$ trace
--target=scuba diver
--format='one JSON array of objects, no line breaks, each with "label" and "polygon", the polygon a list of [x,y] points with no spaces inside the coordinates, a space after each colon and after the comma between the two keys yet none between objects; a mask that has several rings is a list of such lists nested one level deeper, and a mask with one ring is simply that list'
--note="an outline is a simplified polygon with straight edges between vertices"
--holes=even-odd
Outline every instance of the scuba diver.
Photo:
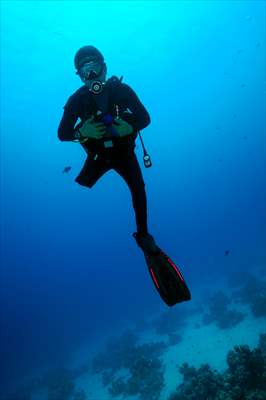
[{"label": "scuba diver", "polygon": [[76,71],[84,85],[69,97],[64,107],[64,112],[58,128],[58,136],[61,141],[73,141],[81,144],[87,153],[87,158],[79,174],[75,179],[78,184],[90,188],[110,169],[115,170],[124,180],[128,186],[131,193],[133,206],[135,213],[137,231],[132,235],[144,254],[147,266],[154,284],[160,295],[167,305],[171,306],[177,303],[191,299],[190,292],[179,269],[173,262],[157,245],[152,235],[148,232],[147,219],[147,203],[145,185],[139,163],[135,154],[135,141],[139,133],[144,152],[144,161],[145,167],[151,167],[151,162],[145,148],[139,131],[150,125],[150,116],[146,109],[130,86],[122,82],[122,78],[113,77],[106,79],[107,69],[103,55],[93,46],[84,46],[78,50],[74,58],[74,63]]},{"label": "scuba diver", "polygon": [[[147,220],[147,203],[145,185],[139,163],[134,151],[136,138],[139,131],[150,125],[150,116],[146,109],[130,86],[122,82],[122,78],[112,77],[106,80],[107,67],[103,56],[99,50],[93,46],[88,45],[79,49],[75,55],[74,62],[76,73],[80,78],[84,85],[69,97],[64,107],[64,112],[58,128],[58,138],[62,141],[69,141],[80,142],[87,154],[87,158],[83,167],[75,181],[79,184],[91,188],[105,173],[111,169],[115,170],[124,180],[128,186],[131,193],[137,228],[137,232],[133,234],[139,246],[144,250],[150,253],[158,253],[158,248],[152,236],[148,231]],[[77,125],[78,118],[80,121]]]}]

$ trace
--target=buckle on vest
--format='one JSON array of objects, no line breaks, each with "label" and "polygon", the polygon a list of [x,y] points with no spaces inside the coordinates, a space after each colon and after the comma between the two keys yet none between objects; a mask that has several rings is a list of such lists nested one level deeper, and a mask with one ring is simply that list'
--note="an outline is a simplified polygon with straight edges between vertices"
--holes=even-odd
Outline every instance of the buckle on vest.
[{"label": "buckle on vest", "polygon": [[108,140],[110,141],[104,141],[104,143],[103,143],[105,148],[109,148],[114,146],[112,145],[114,145],[112,140]]}]

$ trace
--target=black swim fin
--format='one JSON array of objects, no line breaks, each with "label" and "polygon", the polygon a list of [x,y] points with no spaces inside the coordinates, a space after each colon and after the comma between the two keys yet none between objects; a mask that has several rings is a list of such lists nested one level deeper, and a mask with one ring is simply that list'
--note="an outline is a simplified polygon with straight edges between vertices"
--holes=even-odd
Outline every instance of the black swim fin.
[{"label": "black swim fin", "polygon": [[160,249],[160,253],[157,255],[153,255],[144,253],[147,265],[151,276],[156,288],[158,291],[161,297],[168,306],[172,306],[183,301],[187,301],[191,299],[191,294],[181,273],[179,269],[169,257]]},{"label": "black swim fin", "polygon": [[[185,301],[189,301],[191,298],[191,294],[181,273],[179,269],[169,257],[157,246],[158,251],[155,253],[147,252],[142,249],[144,254],[147,265],[152,279],[156,288],[164,302],[169,306],[172,306],[178,303]],[[136,238],[135,233],[133,236]]]}]

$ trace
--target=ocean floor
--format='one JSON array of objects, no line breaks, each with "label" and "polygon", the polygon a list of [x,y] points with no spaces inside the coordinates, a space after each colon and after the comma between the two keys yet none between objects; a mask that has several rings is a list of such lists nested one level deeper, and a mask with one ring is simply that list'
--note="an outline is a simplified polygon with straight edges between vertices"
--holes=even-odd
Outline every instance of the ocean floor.
[{"label": "ocean floor", "polygon": [[[148,344],[144,358],[154,357],[153,350],[147,353],[147,348],[152,349],[151,345],[161,342],[164,346],[153,347],[155,352],[159,348],[158,358],[162,361],[163,367],[164,386],[158,400],[168,400],[170,395],[183,380],[183,376],[179,373],[179,368],[184,362],[197,368],[202,364],[206,363],[219,372],[223,372],[227,367],[226,359],[228,351],[233,350],[234,346],[247,345],[252,349],[258,346],[259,336],[266,333],[266,323],[265,314],[258,307],[257,312],[262,314],[254,316],[254,308],[245,303],[245,296],[250,287],[248,285],[242,295],[240,302],[236,295],[233,301],[232,293],[237,289],[223,287],[211,288],[216,295],[212,300],[202,299],[203,287],[199,293],[193,293],[193,301],[176,305],[170,308],[162,304],[159,310],[145,320],[144,324],[140,325],[137,321],[126,322],[115,331],[106,332],[104,337],[98,337],[98,343],[89,343],[72,355],[71,361],[63,367],[72,371],[79,371],[74,378],[76,395],[61,399],[57,398],[51,400],[103,400],[116,399],[143,400],[139,395],[120,395],[113,397],[109,391],[112,381],[118,378],[130,378],[130,370],[123,365],[125,359],[132,357],[130,352],[134,353],[135,345],[139,348],[144,344]],[[43,387],[32,391],[30,400],[48,400],[47,388]],[[110,341],[117,337],[117,347],[122,346],[118,358],[121,366],[117,365],[117,354],[114,352],[114,367],[112,357],[116,345],[110,346]],[[98,362],[98,372],[93,366],[93,361],[100,352],[102,364]],[[221,315],[226,311],[228,306],[231,313],[232,321],[229,317],[221,319]],[[103,382],[103,371],[110,371],[105,374],[105,386]],[[122,338],[125,332],[129,333],[129,338]],[[109,350],[105,345],[109,340]],[[260,285],[259,281],[251,284]],[[136,340],[132,348],[132,341]]]},{"label": "ocean floor", "polygon": [[[198,327],[201,319],[199,315],[191,318],[188,325],[184,330],[182,334],[182,341],[176,345],[171,346],[166,350],[161,358],[165,366],[165,387],[161,394],[160,400],[167,400],[169,396],[182,381],[182,376],[178,371],[178,367],[186,362],[198,368],[203,363],[209,363],[211,366],[219,371],[223,371],[226,367],[226,357],[228,352],[236,345],[248,344],[251,348],[257,347],[259,335],[266,332],[265,318],[254,319],[248,311],[248,307],[239,307],[238,310],[247,312],[248,314],[244,320],[236,326],[230,329],[222,330],[212,325]],[[85,374],[76,381],[77,387],[84,390],[87,395],[88,400],[104,400],[115,399],[108,392],[107,388],[104,388],[102,383],[101,374]],[[146,330],[142,334],[138,333],[140,342],[147,343],[162,341],[163,337],[157,334],[152,330]],[[84,355],[87,355],[87,360],[91,359],[91,354],[95,353],[95,347],[92,352],[89,348],[85,349],[73,358],[73,366],[84,363]],[[139,399],[139,396],[129,396],[131,400]],[[123,399],[123,396],[116,396],[117,400]],[[130,326],[125,326],[124,329],[130,328]],[[122,332],[117,332],[118,337]],[[102,347],[97,350],[102,351]]]}]

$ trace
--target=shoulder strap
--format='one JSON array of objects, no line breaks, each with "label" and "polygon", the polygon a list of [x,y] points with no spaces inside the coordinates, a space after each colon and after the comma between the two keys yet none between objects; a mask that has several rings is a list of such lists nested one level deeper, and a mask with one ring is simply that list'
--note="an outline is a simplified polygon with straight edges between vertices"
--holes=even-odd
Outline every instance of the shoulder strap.
[{"label": "shoulder strap", "polygon": [[104,115],[108,112],[110,104],[110,95],[112,95],[112,90],[118,88],[121,83],[123,77],[119,78],[115,76],[112,76],[112,77],[108,79],[105,85],[105,89],[102,93],[95,95],[93,95],[93,100],[96,105],[97,109],[100,110]]},{"label": "shoulder strap", "polygon": [[114,88],[118,87],[121,84],[123,77],[122,75],[119,79],[117,76],[113,76],[111,77],[110,77],[106,83],[109,87]]}]

